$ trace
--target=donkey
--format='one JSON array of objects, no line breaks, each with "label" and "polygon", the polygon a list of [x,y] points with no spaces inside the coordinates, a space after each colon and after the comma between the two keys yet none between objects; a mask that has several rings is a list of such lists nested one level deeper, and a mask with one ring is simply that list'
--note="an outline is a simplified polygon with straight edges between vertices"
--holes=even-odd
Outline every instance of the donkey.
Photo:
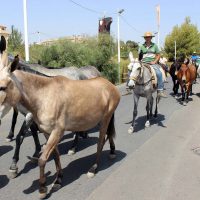
[{"label": "donkey", "polygon": [[[11,177],[14,178],[17,176],[18,172],[18,168],[17,164],[19,160],[19,154],[21,145],[28,130],[30,128],[34,140],[35,146],[35,151],[33,155],[34,156],[28,156],[29,159],[33,162],[37,162],[41,149],[40,140],[39,142],[38,133],[38,128],[35,122],[30,119],[30,115],[27,115],[26,119],[25,119],[19,132],[16,137],[16,144],[14,153],[9,171],[11,173]],[[75,80],[78,79],[83,80],[85,79],[97,77],[101,75],[100,73],[95,67],[91,66],[86,66],[79,68],[75,67],[71,67],[64,69],[66,70],[62,69],[62,74],[63,72],[65,76]],[[15,71],[15,68],[20,68],[20,70],[26,71],[32,73],[42,75],[42,76],[53,75],[53,73],[54,69],[47,69],[43,67],[36,67],[37,71],[28,66],[22,66],[18,67],[15,62],[19,62],[19,60],[18,56],[16,56],[11,65],[11,71]],[[86,138],[87,134],[86,130],[81,132],[75,132],[75,137],[72,144],[71,148],[68,151],[68,155],[70,155],[74,154],[77,148],[78,144],[79,136]],[[8,136],[7,135],[7,139],[11,140],[14,135],[14,128],[15,126],[18,113],[18,110],[15,108],[14,110],[11,129]],[[55,74],[61,74],[60,69],[56,69],[54,73]],[[23,115],[24,115],[28,114],[23,110],[19,110]],[[44,71],[47,74],[44,74],[43,75]]]},{"label": "donkey", "polygon": [[65,131],[85,131],[94,127],[99,123],[100,125],[99,140],[97,146],[97,153],[95,162],[88,172],[88,177],[93,177],[97,171],[101,152],[106,141],[109,140],[110,146],[110,153],[111,157],[115,157],[115,149],[114,138],[115,134],[114,117],[114,113],[120,101],[120,94],[117,88],[112,83],[105,79],[100,77],[87,80],[71,80],[63,76],[49,77],[43,77],[38,75],[32,74],[18,70],[11,72],[10,67],[1,62],[0,73],[0,120],[4,117],[12,107],[22,107],[31,113],[33,119],[36,123],[41,132],[43,132],[47,140],[47,142],[38,161],[40,170],[39,187],[39,193],[41,199],[45,198],[47,194],[45,171],[45,166],[48,159],[51,154],[54,153],[55,165],[56,163],[57,176],[53,187],[57,189],[61,187],[63,174],[61,166],[59,152],[57,146]]}]

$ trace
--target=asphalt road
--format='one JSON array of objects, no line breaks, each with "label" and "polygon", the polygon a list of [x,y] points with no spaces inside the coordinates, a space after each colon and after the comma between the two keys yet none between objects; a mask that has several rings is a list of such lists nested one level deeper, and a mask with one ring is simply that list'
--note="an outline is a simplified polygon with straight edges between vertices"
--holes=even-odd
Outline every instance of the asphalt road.
[{"label": "asphalt road", "polygon": [[[55,177],[55,167],[54,162],[51,158],[46,165],[47,184],[49,191],[48,199],[52,199],[61,200],[66,199],[81,200],[86,199],[116,171],[125,161],[131,154],[139,149],[156,134],[163,129],[167,130],[167,125],[168,121],[174,112],[184,111],[184,106],[171,95],[172,85],[171,78],[168,76],[168,83],[165,83],[166,93],[168,94],[168,98],[162,99],[159,105],[159,113],[158,118],[151,121],[151,127],[147,128],[144,128],[146,110],[145,112],[146,100],[142,97],[139,102],[138,112],[138,116],[136,120],[136,129],[134,134],[129,135],[127,131],[130,125],[132,119],[133,103],[133,99],[132,95],[128,95],[122,96],[121,100],[116,112],[115,121],[117,136],[115,140],[117,157],[114,161],[108,160],[109,147],[108,142],[105,146],[102,155],[98,173],[96,175],[93,179],[88,179],[86,175],[87,171],[91,166],[95,158],[96,146],[98,138],[98,132],[93,132],[89,134],[89,138],[80,141],[77,154],[68,157],[67,153],[72,141],[72,135],[70,132],[66,132],[59,146],[61,157],[61,163],[64,171],[63,186],[59,191],[54,192],[50,190]],[[10,143],[5,142],[5,139],[8,133],[10,127],[12,112],[11,112],[2,120],[2,124],[0,128],[1,135],[0,136],[0,199],[18,200],[33,199],[38,199],[39,194],[38,191],[39,168],[35,165],[29,162],[30,161],[26,158],[34,153],[34,145],[32,137],[28,136],[25,138],[20,151],[20,159],[18,163],[19,171],[19,175],[14,179],[9,179],[9,167],[11,163],[15,145],[15,140]],[[24,117],[20,115],[17,125],[16,132],[18,131]],[[125,93],[125,85],[119,85],[119,89],[122,95]],[[45,142],[43,135],[39,135],[41,143]],[[197,84],[193,87],[198,91],[199,84]],[[192,98],[191,97],[189,104],[193,103]],[[177,118],[177,121],[172,123],[179,123]]]}]

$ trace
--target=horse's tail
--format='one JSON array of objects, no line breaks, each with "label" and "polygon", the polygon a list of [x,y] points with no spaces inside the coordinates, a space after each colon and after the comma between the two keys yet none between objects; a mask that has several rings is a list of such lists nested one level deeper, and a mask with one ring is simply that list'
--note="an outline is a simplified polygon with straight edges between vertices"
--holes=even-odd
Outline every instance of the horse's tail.
[{"label": "horse's tail", "polygon": [[107,133],[106,132],[107,136],[106,140],[109,138],[114,138],[116,135],[114,121],[114,112],[111,118],[108,126]]}]

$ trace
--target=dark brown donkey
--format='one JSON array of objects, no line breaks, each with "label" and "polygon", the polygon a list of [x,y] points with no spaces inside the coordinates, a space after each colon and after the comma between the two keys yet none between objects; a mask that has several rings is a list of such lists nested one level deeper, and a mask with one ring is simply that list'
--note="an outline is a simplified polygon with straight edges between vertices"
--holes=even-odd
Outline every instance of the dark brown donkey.
[{"label": "dark brown donkey", "polygon": [[187,101],[189,96],[192,89],[192,85],[196,78],[196,73],[197,75],[196,68],[193,64],[191,64],[188,62],[190,61],[186,59],[182,65],[181,63],[181,66],[177,74],[177,78],[181,87],[182,97],[183,104],[186,105],[186,99]]},{"label": "dark brown donkey", "polygon": [[52,77],[44,77],[16,70],[14,72],[10,72],[10,66],[6,66],[0,60],[0,119],[5,116],[11,107],[16,107],[20,106],[32,113],[33,119],[37,124],[39,128],[44,134],[47,140],[47,142],[39,159],[38,162],[40,169],[39,190],[40,198],[45,198],[47,194],[47,188],[45,184],[46,180],[45,173],[45,165],[51,153],[54,153],[57,173],[57,177],[54,183],[54,187],[59,188],[61,185],[63,174],[60,161],[60,157],[57,146],[65,131],[85,131],[94,127],[100,122],[100,127],[99,140],[97,146],[97,154],[95,164],[88,170],[88,176],[90,177],[94,176],[98,166],[101,152],[106,141],[109,140],[111,150],[110,154],[113,158],[115,154],[115,145],[113,139],[115,135],[114,118],[114,113],[120,101],[120,94],[117,88],[107,80],[103,78],[96,78],[88,80],[71,80],[62,76]]}]

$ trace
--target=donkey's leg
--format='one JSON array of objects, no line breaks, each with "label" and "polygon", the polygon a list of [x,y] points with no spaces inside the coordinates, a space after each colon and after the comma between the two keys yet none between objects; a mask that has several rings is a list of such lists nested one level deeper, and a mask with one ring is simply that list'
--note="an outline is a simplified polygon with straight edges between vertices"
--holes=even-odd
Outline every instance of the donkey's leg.
[{"label": "donkey's leg", "polygon": [[14,131],[17,119],[18,113],[19,112],[15,109],[13,109],[13,114],[11,128],[7,137],[6,138],[7,143],[8,142],[12,141],[12,140],[14,136]]},{"label": "donkey's leg", "polygon": [[68,155],[72,155],[75,154],[77,148],[79,137],[79,132],[73,132],[73,133],[75,136],[71,147],[68,151]]},{"label": "donkey's leg", "polygon": [[133,114],[133,118],[131,126],[128,130],[128,133],[131,134],[134,132],[135,120],[137,116],[137,108],[139,99],[139,95],[136,95],[134,92],[134,105]]},{"label": "donkey's leg", "polygon": [[35,146],[35,151],[32,157],[28,156],[28,157],[33,163],[38,162],[38,159],[41,151],[41,147],[38,135],[38,127],[36,123],[34,122],[33,122],[30,127],[32,135],[34,140]]},{"label": "donkey's leg", "polygon": [[54,159],[56,167],[57,174],[56,179],[53,184],[53,185],[52,189],[55,190],[57,190],[61,188],[62,184],[63,172],[61,166],[60,157],[59,152],[57,146],[56,146],[53,152],[54,154]]},{"label": "donkey's leg", "polygon": [[[46,197],[47,193],[46,181],[45,172],[45,166],[48,159],[51,154],[55,149],[60,140],[60,139],[63,135],[64,134],[64,130],[58,129],[54,129],[51,133],[47,141],[46,145],[44,145],[42,153],[39,159],[38,160],[38,164],[40,168],[40,172],[39,187],[39,193],[40,199],[44,199]],[[56,158],[56,162],[60,162],[60,160],[61,159]],[[61,166],[61,164],[60,163],[56,165],[56,167]],[[56,153],[59,158],[59,154],[57,151]],[[45,137],[47,138],[46,134]],[[60,170],[61,172],[61,169]]]},{"label": "donkey's leg", "polygon": [[19,153],[21,145],[24,139],[25,135],[29,128],[32,123],[32,114],[30,113],[29,112],[26,116],[26,118],[22,125],[22,126],[16,138],[16,145],[14,154],[13,158],[12,163],[9,170],[12,174],[12,176],[14,179],[17,175],[18,170],[17,163],[19,159]]},{"label": "donkey's leg", "polygon": [[109,121],[111,121],[111,117],[106,117],[101,121],[100,125],[101,123],[99,134],[99,138],[97,146],[97,150],[96,161],[94,165],[90,168],[87,174],[88,177],[90,178],[94,177],[95,174],[97,170],[99,162],[100,156],[101,153],[106,140],[105,141],[105,136],[108,129],[108,123],[113,123]]},{"label": "donkey's leg", "polygon": [[116,157],[115,151],[115,147],[114,138],[116,134],[114,122],[114,113],[110,121],[107,132],[108,137],[110,145],[110,158],[113,159]]}]

